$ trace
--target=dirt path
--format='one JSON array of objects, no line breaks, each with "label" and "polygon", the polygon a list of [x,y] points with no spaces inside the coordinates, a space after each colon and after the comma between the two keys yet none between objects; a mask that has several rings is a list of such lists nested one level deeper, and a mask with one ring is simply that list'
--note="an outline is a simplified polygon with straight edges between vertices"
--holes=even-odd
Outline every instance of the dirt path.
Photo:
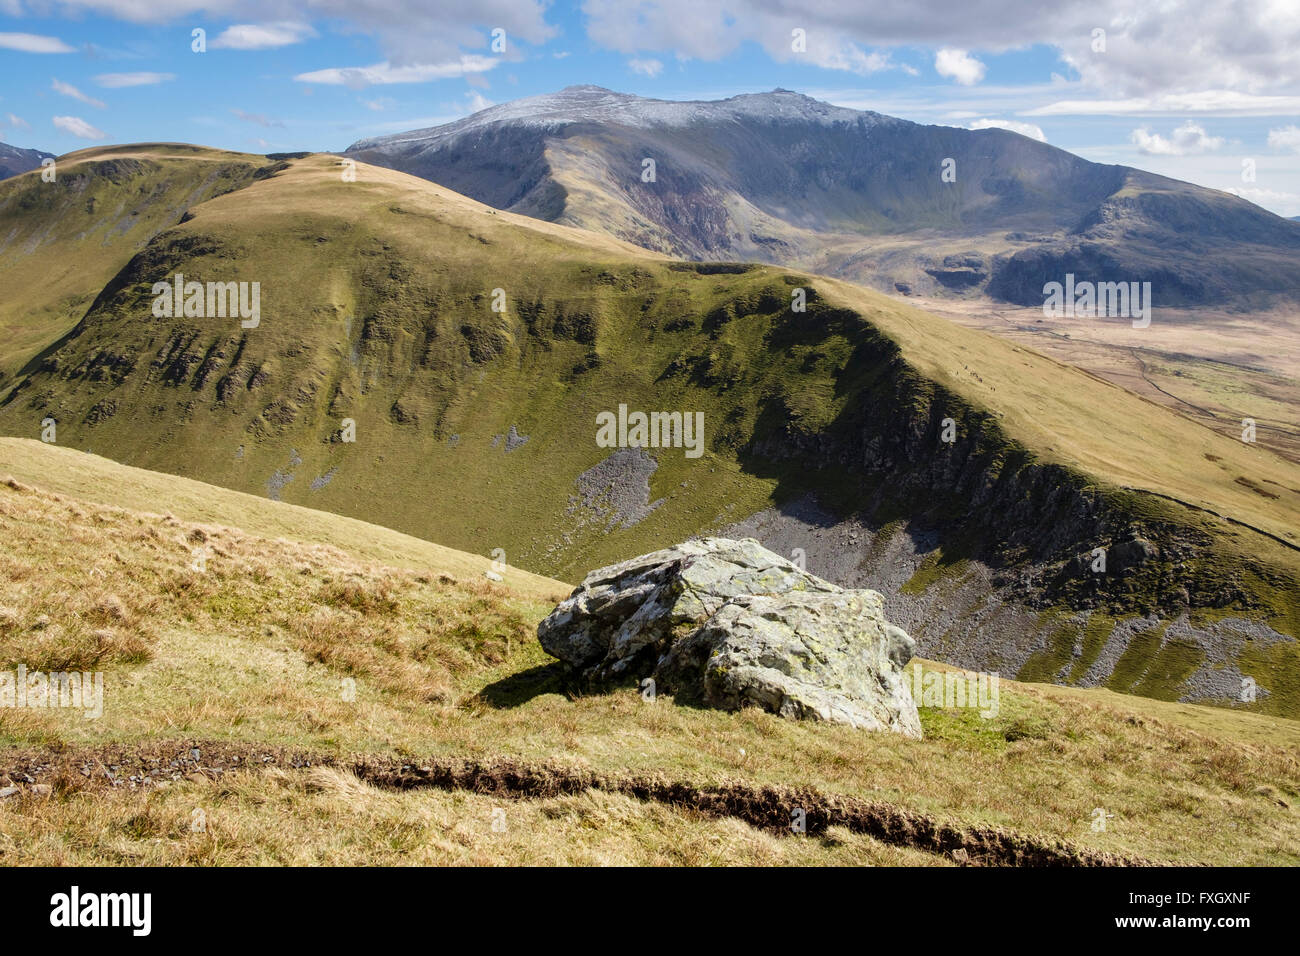
[{"label": "dirt path", "polygon": [[62,794],[102,791],[140,790],[200,775],[209,779],[271,767],[305,770],[319,765],[349,770],[371,785],[394,790],[434,789],[468,791],[511,799],[544,799],[595,790],[655,802],[710,818],[734,818],[771,833],[793,834],[792,821],[801,814],[806,834],[815,835],[837,825],[883,842],[947,856],[959,862],[978,865],[1052,866],[1148,866],[1150,861],[1022,834],[1000,828],[954,824],[897,805],[820,792],[810,787],[755,786],[741,782],[704,786],[660,776],[600,773],[569,767],[504,759],[481,761],[437,757],[411,762],[384,755],[336,755],[238,743],[169,741],[149,744],[67,748],[63,750],[16,749],[0,755],[0,790],[18,788],[9,798],[47,793]]}]

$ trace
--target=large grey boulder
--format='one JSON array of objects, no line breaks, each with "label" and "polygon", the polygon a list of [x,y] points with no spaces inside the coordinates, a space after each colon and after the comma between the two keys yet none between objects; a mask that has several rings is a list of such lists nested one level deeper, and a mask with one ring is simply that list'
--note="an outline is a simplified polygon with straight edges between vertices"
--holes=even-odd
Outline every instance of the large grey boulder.
[{"label": "large grey boulder", "polygon": [[586,678],[598,681],[652,677],[658,689],[722,710],[755,705],[790,718],[825,720],[873,730],[889,730],[920,738],[919,716],[902,672],[916,646],[905,632],[884,620],[882,597],[874,591],[844,589],[810,574],[751,539],[704,538],[593,571],[537,628],[542,647]]}]

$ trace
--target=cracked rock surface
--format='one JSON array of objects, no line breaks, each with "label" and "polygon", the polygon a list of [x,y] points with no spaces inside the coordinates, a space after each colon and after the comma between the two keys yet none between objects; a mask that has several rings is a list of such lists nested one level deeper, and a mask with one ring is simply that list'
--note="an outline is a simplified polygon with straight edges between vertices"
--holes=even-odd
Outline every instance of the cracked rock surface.
[{"label": "cracked rock surface", "polygon": [[542,647],[584,677],[596,681],[651,677],[657,689],[676,694],[679,699],[728,710],[755,705],[788,718],[824,720],[871,730],[889,730],[920,738],[920,721],[902,670],[913,655],[915,641],[884,618],[882,595],[868,589],[843,589],[807,572],[750,539],[703,538],[593,571],[537,628]]}]

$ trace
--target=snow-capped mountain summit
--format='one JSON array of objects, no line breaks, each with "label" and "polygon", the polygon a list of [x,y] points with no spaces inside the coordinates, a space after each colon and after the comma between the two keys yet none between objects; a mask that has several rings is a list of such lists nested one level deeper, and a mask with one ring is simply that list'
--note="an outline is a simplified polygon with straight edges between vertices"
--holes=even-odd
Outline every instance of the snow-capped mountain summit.
[{"label": "snow-capped mountain summit", "polygon": [[1300,301],[1300,227],[1239,198],[1126,167],[1101,165],[1008,130],[932,126],[832,105],[783,89],[713,101],[674,102],[623,94],[594,86],[578,86],[495,106],[443,126],[363,140],[346,151],[360,160],[421,176],[500,209],[606,233],[683,259],[772,261],[861,281],[894,292],[966,296],[983,294],[1022,304],[1043,304],[1042,286],[1069,273],[1098,282],[1150,280],[1167,307],[1278,297]]},{"label": "snow-capped mountain summit", "polygon": [[743,94],[719,101],[668,101],[620,93],[592,85],[577,85],[553,93],[529,97],[489,107],[460,120],[445,125],[361,140],[349,147],[349,152],[371,149],[398,149],[418,142],[433,147],[496,124],[515,124],[520,126],[552,129],[575,123],[607,124],[643,129],[658,127],[679,127],[741,119],[779,122],[854,123],[893,120],[880,114],[838,107],[789,90],[777,89],[767,93]]}]

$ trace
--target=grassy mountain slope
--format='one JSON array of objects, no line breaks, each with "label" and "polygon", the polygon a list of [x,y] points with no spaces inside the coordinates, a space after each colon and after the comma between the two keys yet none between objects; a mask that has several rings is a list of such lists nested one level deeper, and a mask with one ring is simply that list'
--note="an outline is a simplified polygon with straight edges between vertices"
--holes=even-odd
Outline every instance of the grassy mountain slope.
[{"label": "grassy mountain slope", "polygon": [[161,149],[128,146],[82,150],[56,159],[56,182],[44,182],[40,169],[6,183],[0,199],[0,332],[7,344],[0,354],[0,392],[26,362],[74,326],[106,283],[156,234],[175,225],[191,206],[251,182],[258,169],[271,165],[266,158],[166,143]]},{"label": "grassy mountain slope", "polygon": [[[1251,709],[1300,714],[1299,468],[1260,449],[1232,441],[1081,372],[854,286],[769,268],[677,263],[606,237],[496,211],[411,176],[363,165],[348,183],[335,157],[290,160],[242,189],[193,207],[187,220],[156,236],[108,282],[85,317],[0,399],[0,429],[35,438],[46,415],[58,420],[58,444],[366,520],[483,556],[501,550],[509,564],[573,581],[592,567],[813,498],[831,511],[821,525],[862,522],[866,540],[825,542],[807,526],[788,545],[852,559],[835,578],[880,586],[890,600],[914,603],[905,622],[926,648],[972,665],[1155,695],[1234,701],[1239,675],[1253,676],[1265,691]],[[613,452],[594,443],[596,414],[619,407],[703,412],[707,447],[698,459],[676,449]],[[150,287],[179,271],[195,281],[260,281],[263,315],[253,330],[230,318],[154,318]],[[1107,573],[1090,572],[1093,548],[1108,549]],[[1134,633],[1134,617],[1161,622],[1160,633]],[[791,311],[791,293],[806,290],[808,311]],[[355,420],[356,442],[344,442],[344,419]]]},{"label": "grassy mountain slope", "polygon": [[[345,516],[284,503],[182,477],[154,472],[33,440],[0,438],[0,470],[21,482],[37,484],[44,490],[90,502],[154,515],[161,507],[173,519],[194,523],[232,526],[261,537],[341,548],[356,559],[414,571],[452,575],[458,578],[482,579],[493,566],[490,557],[465,553]],[[515,568],[507,568],[500,583],[509,592],[544,603],[566,595],[572,586]]]},{"label": "grassy mountain slope", "polygon": [[[1003,681],[997,714],[985,719],[968,709],[920,708],[926,738],[915,741],[787,720],[753,710],[730,714],[643,700],[636,688],[572,695],[536,643],[533,628],[549,606],[483,580],[383,565],[353,549],[364,540],[347,521],[321,515],[310,540],[292,540],[185,516],[195,505],[195,484],[163,475],[144,476],[153,514],[130,508],[143,492],[104,458],[6,443],[0,470],[0,648],[7,667],[100,669],[106,675],[103,716],[90,720],[70,710],[0,708],[0,776],[18,785],[21,795],[0,802],[0,862],[17,863],[755,862],[943,864],[954,858],[906,843],[925,826],[898,826],[890,842],[839,825],[805,838],[742,820],[737,810],[702,815],[605,788],[489,795],[406,787],[417,767],[460,759],[518,772],[529,765],[552,783],[574,773],[743,793],[774,786],[774,820],[813,800],[861,801],[922,824],[946,824],[957,837],[1002,828],[1040,846],[1064,840],[1079,851],[1183,863],[1272,864],[1296,862],[1299,724],[1280,718],[1089,691]],[[297,510],[212,489],[213,508],[274,529],[297,525]],[[97,474],[99,503],[4,478],[11,461],[47,463],[53,481],[78,485]],[[392,766],[388,776],[350,771],[355,756]],[[213,551],[202,572],[191,563],[196,542]],[[1108,814],[1105,830],[1093,830],[1097,806]],[[505,830],[493,829],[495,811],[504,811]]]}]

